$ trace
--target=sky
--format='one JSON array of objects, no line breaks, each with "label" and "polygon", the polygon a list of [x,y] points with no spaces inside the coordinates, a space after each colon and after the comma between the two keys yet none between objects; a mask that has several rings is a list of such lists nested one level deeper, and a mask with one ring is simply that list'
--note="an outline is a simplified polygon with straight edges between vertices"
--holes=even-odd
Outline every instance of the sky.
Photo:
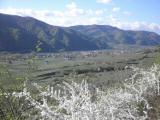
[{"label": "sky", "polygon": [[0,13],[10,14],[14,15],[27,16],[33,17],[37,19],[41,20],[49,24],[58,26],[62,26],[85,25],[90,25],[95,24],[106,25],[110,25],[121,28],[122,29],[139,30],[143,30],[152,31],[157,33],[160,34],[160,0],[0,0]]}]

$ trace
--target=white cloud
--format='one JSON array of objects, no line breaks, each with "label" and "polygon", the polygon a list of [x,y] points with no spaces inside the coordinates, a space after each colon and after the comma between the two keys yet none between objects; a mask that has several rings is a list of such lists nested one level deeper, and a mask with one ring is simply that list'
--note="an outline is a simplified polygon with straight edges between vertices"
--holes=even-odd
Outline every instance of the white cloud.
[{"label": "white cloud", "polygon": [[99,3],[107,4],[112,2],[112,0],[97,0],[98,4]]},{"label": "white cloud", "polygon": [[67,8],[72,9],[76,9],[77,8],[77,4],[74,2],[71,3],[66,5]]},{"label": "white cloud", "polygon": [[92,9],[88,9],[87,11],[86,9],[86,14],[89,15],[94,15],[94,11]]},{"label": "white cloud", "polygon": [[101,15],[105,12],[102,10],[96,10],[95,13],[97,15]]},{"label": "white cloud", "polygon": [[127,11],[125,11],[121,12],[125,15],[129,16],[133,14],[132,13]]},{"label": "white cloud", "polygon": [[116,12],[120,11],[120,8],[119,7],[115,7],[111,10],[114,12]]},{"label": "white cloud", "polygon": [[79,8],[78,7],[75,2],[70,3],[72,4],[67,4],[66,7],[67,9],[66,14],[69,14],[67,15],[74,17],[72,16],[76,16],[84,14],[84,10]]},{"label": "white cloud", "polygon": [[143,30],[159,33],[160,35],[160,25],[155,23],[150,23],[137,21],[133,22],[127,22],[118,20],[117,18],[111,15],[110,15],[108,19],[110,20],[107,21],[109,25],[115,26],[122,29],[129,30]]}]

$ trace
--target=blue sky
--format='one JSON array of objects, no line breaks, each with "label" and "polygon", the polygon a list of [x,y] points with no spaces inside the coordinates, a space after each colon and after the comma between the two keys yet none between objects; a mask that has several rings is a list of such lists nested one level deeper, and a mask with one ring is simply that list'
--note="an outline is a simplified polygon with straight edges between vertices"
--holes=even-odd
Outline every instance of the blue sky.
[{"label": "blue sky", "polygon": [[155,32],[160,33],[160,14],[157,13],[160,11],[160,0],[0,0],[0,13],[13,14],[23,16],[29,16],[34,17],[41,20],[53,25],[66,26],[76,25],[81,24],[85,25],[88,24],[104,24],[109,25],[116,26],[123,29],[144,30],[147,30]]}]

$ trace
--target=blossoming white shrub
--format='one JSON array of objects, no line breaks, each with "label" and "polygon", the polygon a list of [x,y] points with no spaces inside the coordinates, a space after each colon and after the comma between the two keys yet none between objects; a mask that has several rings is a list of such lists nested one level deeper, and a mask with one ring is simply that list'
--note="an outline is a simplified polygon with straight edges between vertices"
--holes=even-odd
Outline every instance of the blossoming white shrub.
[{"label": "blossoming white shrub", "polygon": [[[15,96],[19,97],[26,96],[26,100],[30,100],[35,107],[37,109],[41,111],[41,118],[49,120],[133,120],[144,120],[148,118],[148,111],[151,107],[148,102],[146,98],[147,95],[154,95],[152,94],[160,95],[160,66],[155,65],[148,69],[144,69],[133,67],[131,67],[133,71],[133,75],[128,79],[126,81],[123,88],[109,89],[105,92],[101,91],[96,88],[94,94],[89,88],[88,84],[84,79],[81,84],[73,82],[68,83],[64,82],[60,90],[54,90],[54,87],[48,85],[48,90],[42,91],[41,87],[34,83],[34,85],[40,92],[39,96],[41,97],[43,102],[41,103],[33,99],[25,87],[23,93],[15,93]],[[55,99],[59,103],[56,105],[49,105],[48,97]]]}]

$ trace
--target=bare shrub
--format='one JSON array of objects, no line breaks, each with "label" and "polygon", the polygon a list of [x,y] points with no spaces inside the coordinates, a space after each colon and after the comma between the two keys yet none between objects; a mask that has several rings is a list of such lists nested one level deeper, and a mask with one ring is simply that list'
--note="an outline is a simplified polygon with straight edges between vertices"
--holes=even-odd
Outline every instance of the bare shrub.
[{"label": "bare shrub", "polygon": [[[151,108],[149,103],[147,97],[151,95],[160,95],[159,80],[160,75],[159,70],[160,72],[160,66],[155,65],[148,69],[140,69],[142,68],[131,67],[134,73],[129,79],[125,80],[124,88],[120,88],[114,89],[110,88],[105,92],[99,90],[96,87],[93,95],[93,91],[90,91],[88,83],[84,80],[80,84],[73,82],[63,82],[63,84],[58,86],[61,89],[56,89],[52,86],[48,86],[45,91],[41,86],[35,83],[32,84],[36,87],[40,94],[37,95],[42,99],[39,101],[35,100],[28,91],[24,85],[24,91],[19,93],[15,92],[14,96],[19,98],[24,97],[28,101],[29,101],[31,106],[38,110],[40,114],[39,113],[41,119],[54,120],[144,120],[149,119],[148,112]],[[55,100],[56,104],[50,104]]]}]

